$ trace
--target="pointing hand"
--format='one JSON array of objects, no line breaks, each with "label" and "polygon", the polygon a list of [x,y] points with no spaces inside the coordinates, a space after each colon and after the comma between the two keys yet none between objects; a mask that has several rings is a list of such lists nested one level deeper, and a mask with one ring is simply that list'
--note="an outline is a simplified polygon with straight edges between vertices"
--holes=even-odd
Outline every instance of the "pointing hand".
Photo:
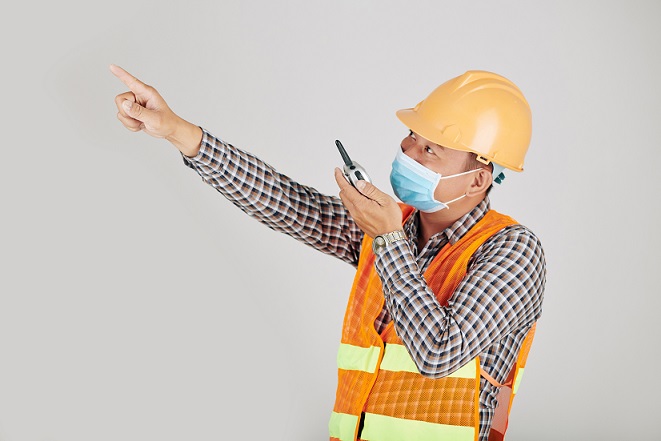
[{"label": "pointing hand", "polygon": [[195,156],[199,150],[199,146],[202,136],[202,132],[200,128],[185,121],[173,112],[155,88],[148,86],[120,67],[115,65],[110,65],[111,72],[125,84],[131,90],[115,96],[115,102],[118,110],[117,117],[127,129],[135,132],[143,131],[156,138],[165,138],[171,142],[183,153],[188,156]]}]

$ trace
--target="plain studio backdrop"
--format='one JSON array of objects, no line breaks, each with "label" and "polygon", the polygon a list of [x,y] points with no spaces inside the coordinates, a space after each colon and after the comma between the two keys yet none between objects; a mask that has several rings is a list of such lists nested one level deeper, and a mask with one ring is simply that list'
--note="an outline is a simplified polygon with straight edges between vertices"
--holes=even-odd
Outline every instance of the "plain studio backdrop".
[{"label": "plain studio backdrop", "polygon": [[335,360],[343,316],[354,273],[352,267],[276,233],[245,216],[183,164],[179,152],[167,142],[125,130],[116,118],[114,96],[127,90],[107,69],[115,62],[160,91],[175,112],[237,146],[250,151],[293,178],[327,193],[338,194],[332,171],[341,162],[333,141],[340,138],[353,158],[369,170],[377,186],[392,194],[388,180],[390,165],[406,129],[395,117],[396,109],[414,106],[439,84],[472,68],[500,72],[520,86],[533,108],[534,132],[524,174],[508,173],[506,181],[492,193],[492,206],[531,228],[543,241],[549,266],[543,314],[519,395],[514,403],[508,440],[658,440],[659,362],[659,184],[661,3],[657,1],[588,2],[335,0],[233,1],[41,2],[6,5],[2,16],[2,103],[0,335],[0,441],[287,440],[325,440],[336,384]]}]

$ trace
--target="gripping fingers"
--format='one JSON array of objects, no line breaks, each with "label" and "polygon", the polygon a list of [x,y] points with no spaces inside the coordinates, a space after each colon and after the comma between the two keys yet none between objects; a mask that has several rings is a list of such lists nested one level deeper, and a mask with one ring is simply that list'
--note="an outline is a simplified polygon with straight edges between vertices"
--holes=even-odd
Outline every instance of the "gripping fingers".
[{"label": "gripping fingers", "polygon": [[132,102],[137,102],[135,95],[131,92],[127,92],[120,94],[115,97],[115,103],[120,114],[126,117],[128,117],[122,105],[124,101],[128,100]]},{"label": "gripping fingers", "polygon": [[130,117],[122,115],[119,111],[116,116],[124,126],[129,130],[135,132],[142,130],[143,126],[143,123]]}]

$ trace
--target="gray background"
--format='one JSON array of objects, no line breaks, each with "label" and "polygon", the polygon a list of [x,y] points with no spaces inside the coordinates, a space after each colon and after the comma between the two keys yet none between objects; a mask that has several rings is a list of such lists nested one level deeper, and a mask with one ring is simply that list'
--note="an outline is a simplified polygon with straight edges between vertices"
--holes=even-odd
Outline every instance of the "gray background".
[{"label": "gray background", "polygon": [[2,17],[2,103],[0,337],[0,441],[200,440],[237,439],[327,440],[327,422],[335,394],[335,358],[344,308],[353,278],[353,269],[248,219],[182,164],[179,154],[169,143],[125,130],[115,118],[114,96],[127,90],[107,69],[115,63],[157,88],[178,114],[234,144],[255,153],[285,173],[326,193],[337,193],[331,170],[340,163],[333,141],[339,137],[355,159],[368,168],[376,184],[389,192],[389,167],[405,129],[393,115],[396,109],[413,106],[439,84],[469,69],[495,70],[521,86],[534,111],[534,134],[524,174],[511,174],[492,196],[493,206],[534,229],[544,244],[549,263],[544,312],[520,393],[514,405],[508,440],[658,440],[659,290],[656,283],[659,263],[658,165],[659,159],[661,4],[657,1],[588,2],[336,0],[328,3],[311,0],[197,2],[88,2],[67,0],[59,2],[40,1],[5,7]]}]

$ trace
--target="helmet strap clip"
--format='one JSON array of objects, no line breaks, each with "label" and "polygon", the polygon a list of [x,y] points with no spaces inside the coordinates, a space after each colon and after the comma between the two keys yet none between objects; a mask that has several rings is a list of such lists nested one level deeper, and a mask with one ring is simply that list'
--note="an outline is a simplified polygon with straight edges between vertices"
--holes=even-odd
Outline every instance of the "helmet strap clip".
[{"label": "helmet strap clip", "polygon": [[483,157],[479,155],[476,155],[476,157],[477,161],[478,161],[485,165],[488,165],[492,162],[486,158]]}]

